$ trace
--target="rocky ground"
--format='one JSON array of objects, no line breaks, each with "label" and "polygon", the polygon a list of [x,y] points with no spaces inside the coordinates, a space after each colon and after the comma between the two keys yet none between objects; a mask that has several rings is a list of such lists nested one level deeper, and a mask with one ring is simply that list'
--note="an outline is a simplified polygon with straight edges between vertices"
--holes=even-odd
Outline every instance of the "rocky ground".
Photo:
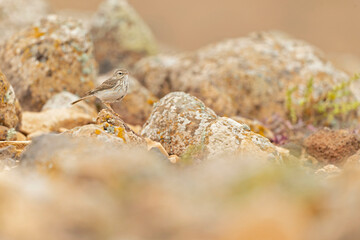
[{"label": "rocky ground", "polygon": [[[164,54],[147,25],[125,0],[105,0],[90,22],[83,22],[77,19],[50,15],[45,2],[37,0],[30,12],[20,22],[17,11],[30,2],[18,0],[10,2],[0,0],[0,13],[7,13],[7,18],[0,18],[0,113],[0,239],[79,239],[327,239],[359,239],[359,228],[360,142],[358,125],[360,100],[356,87],[359,81],[359,75],[350,75],[332,65],[316,47],[280,32],[257,32],[235,39],[221,41],[193,52],[170,54]],[[96,98],[71,105],[79,97],[105,80],[118,67],[128,68],[131,74],[129,92],[122,102],[112,104],[117,114],[108,110]]]}]

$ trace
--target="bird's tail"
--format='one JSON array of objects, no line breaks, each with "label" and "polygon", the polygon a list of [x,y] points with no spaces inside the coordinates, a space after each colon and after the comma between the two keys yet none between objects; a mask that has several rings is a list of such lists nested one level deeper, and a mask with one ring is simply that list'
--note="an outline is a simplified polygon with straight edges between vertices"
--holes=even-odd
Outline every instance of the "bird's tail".
[{"label": "bird's tail", "polygon": [[91,96],[86,96],[84,97],[83,97],[71,103],[71,105],[73,105]]}]

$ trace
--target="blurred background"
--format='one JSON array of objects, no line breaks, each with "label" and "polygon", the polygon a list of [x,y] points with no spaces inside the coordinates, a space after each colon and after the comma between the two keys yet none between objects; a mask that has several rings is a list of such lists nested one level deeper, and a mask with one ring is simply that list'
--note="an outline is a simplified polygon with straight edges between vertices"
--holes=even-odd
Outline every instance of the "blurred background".
[{"label": "blurred background", "polygon": [[[166,0],[128,0],[131,4],[151,27],[158,40],[170,47],[182,50],[193,50],[210,43],[229,38],[243,36],[253,31],[264,30],[282,30],[298,38],[303,39],[318,47],[330,55],[345,56],[351,55],[355,58],[360,56],[360,50],[359,46],[360,40],[360,0],[195,0],[170,1]],[[62,11],[71,10],[90,14],[96,10],[101,0],[50,0],[53,9]]]}]

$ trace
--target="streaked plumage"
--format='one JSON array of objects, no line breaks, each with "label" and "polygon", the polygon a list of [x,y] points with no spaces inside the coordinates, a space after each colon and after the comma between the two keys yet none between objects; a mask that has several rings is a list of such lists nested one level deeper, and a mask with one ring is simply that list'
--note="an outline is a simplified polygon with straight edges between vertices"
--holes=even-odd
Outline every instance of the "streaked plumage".
[{"label": "streaked plumage", "polygon": [[128,74],[128,70],[119,69],[114,72],[114,73],[111,78],[110,78],[105,81],[100,85],[93,90],[89,91],[86,95],[78,100],[73,102],[72,104],[76,104],[76,103],[85,99],[89,97],[94,96],[98,98],[104,103],[108,106],[108,104],[119,101],[123,100],[122,99],[127,93],[129,87]]}]

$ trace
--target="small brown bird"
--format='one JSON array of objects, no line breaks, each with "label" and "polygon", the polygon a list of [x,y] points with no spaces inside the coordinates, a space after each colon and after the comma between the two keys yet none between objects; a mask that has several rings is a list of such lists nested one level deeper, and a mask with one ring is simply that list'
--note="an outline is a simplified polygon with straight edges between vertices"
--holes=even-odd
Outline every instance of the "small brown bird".
[{"label": "small brown bird", "polygon": [[127,70],[121,69],[117,69],[114,73],[111,78],[110,78],[106,80],[100,85],[93,90],[89,91],[86,95],[78,100],[75,101],[71,104],[75,104],[78,102],[90,97],[94,96],[100,99],[109,109],[113,111],[113,110],[110,105],[110,103],[121,101],[127,93],[129,86],[128,76],[129,74]]}]

